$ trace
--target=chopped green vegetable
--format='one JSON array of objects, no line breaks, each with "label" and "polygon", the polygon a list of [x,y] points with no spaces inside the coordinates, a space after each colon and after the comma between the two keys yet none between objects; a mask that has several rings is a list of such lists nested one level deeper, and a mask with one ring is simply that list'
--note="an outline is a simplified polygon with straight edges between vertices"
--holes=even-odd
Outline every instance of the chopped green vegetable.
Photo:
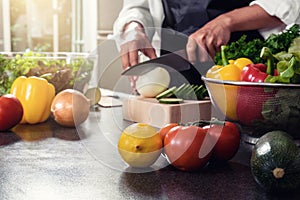
[{"label": "chopped green vegetable", "polygon": [[280,76],[284,78],[291,78],[293,77],[295,73],[294,70],[294,66],[296,66],[296,63],[297,61],[295,57],[292,57],[290,61],[288,61],[288,65],[287,69],[280,73]]},{"label": "chopped green vegetable", "polygon": [[[270,74],[265,81],[265,82],[276,83],[290,83],[299,84],[300,82],[300,57],[298,57],[300,54],[300,48],[294,46],[299,44],[298,43],[293,41],[290,47],[288,52],[284,51],[282,51],[274,55],[268,47],[263,47],[260,56],[265,60],[267,60],[267,64],[268,68],[267,73]],[[273,76],[271,72],[275,71],[273,69],[277,70],[278,75]],[[300,37],[293,39],[297,41],[298,41]],[[296,51],[299,50],[299,52]]]},{"label": "chopped green vegetable", "polygon": [[176,86],[174,86],[157,95],[156,98],[158,100],[163,98],[167,98],[173,95],[174,95],[174,93],[176,90],[177,89]]},{"label": "chopped green vegetable", "polygon": [[184,100],[180,98],[162,98],[158,100],[160,102],[158,103],[169,104],[179,104],[184,102]]},{"label": "chopped green vegetable", "polygon": [[165,99],[168,98],[176,98],[190,100],[201,100],[208,96],[208,94],[207,90],[204,85],[196,85],[186,84],[184,83],[177,88],[176,86],[174,86],[161,93],[156,96],[156,99],[159,100],[163,98]]},{"label": "chopped green vegetable", "polygon": [[[240,39],[227,45],[228,46],[226,55],[229,60],[234,60],[241,57],[245,57],[251,59],[255,63],[260,63],[264,61],[260,56],[261,50],[264,47],[268,47],[274,54],[283,51],[287,51],[294,39],[300,36],[299,26],[300,25],[296,24],[280,34],[271,34],[266,40],[258,39],[247,41],[247,36],[243,35]],[[222,57],[220,52],[218,52],[215,57],[214,60],[217,65],[222,65]],[[298,48],[300,47],[299,43],[300,41],[296,41],[298,42]]]},{"label": "chopped green vegetable", "polygon": [[[227,45],[228,47],[226,51],[226,55],[228,60],[234,60],[241,57],[245,57],[250,59],[251,60],[255,63],[257,63],[261,62],[261,58],[259,57],[261,48],[264,46],[264,41],[260,39],[255,39],[250,41],[246,41],[246,35],[243,35],[240,39]],[[215,57],[214,60],[217,66],[218,65],[223,65],[222,56],[221,57],[221,52],[218,52]]]},{"label": "chopped green vegetable", "polygon": [[280,34],[272,34],[267,38],[265,42],[267,47],[270,48],[271,52],[275,52],[273,53],[284,51],[288,51],[288,49],[293,41],[296,37],[300,36],[299,27],[298,23],[292,26],[292,27],[285,31]]}]

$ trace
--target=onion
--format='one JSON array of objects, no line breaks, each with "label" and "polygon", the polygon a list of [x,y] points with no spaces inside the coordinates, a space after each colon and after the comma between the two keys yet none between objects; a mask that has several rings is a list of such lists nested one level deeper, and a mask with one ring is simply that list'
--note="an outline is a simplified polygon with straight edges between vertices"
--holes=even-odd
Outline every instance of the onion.
[{"label": "onion", "polygon": [[136,84],[136,88],[139,93],[144,97],[154,97],[162,92],[168,88],[170,83],[170,77],[169,72],[165,69],[161,67],[157,67],[155,68],[149,72],[138,77]]},{"label": "onion", "polygon": [[90,108],[90,104],[89,99],[88,99],[80,92],[76,90],[72,89],[65,89],[56,95],[52,101],[51,110],[52,115],[57,123],[63,126],[71,127],[75,127],[75,125],[79,125],[84,122],[87,118],[89,114]]}]

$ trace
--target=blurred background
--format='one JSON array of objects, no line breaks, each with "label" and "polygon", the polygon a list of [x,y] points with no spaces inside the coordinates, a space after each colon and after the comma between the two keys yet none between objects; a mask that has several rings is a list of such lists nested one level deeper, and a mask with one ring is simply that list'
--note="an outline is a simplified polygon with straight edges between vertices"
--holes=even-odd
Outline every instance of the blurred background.
[{"label": "blurred background", "polygon": [[75,52],[88,52],[96,48],[97,44],[106,39],[108,34],[112,33],[112,26],[122,6],[122,0],[33,0],[0,0],[0,47],[0,51],[23,51],[26,49],[30,49],[34,51]]},{"label": "blurred background", "polygon": [[28,0],[0,0],[0,52],[22,52],[29,50],[36,52],[87,52],[92,54],[97,53],[98,68],[94,68],[92,83],[97,84],[104,88],[113,89],[120,84],[126,91],[130,87],[127,79],[123,81],[121,75],[122,69],[117,48],[114,41],[108,39],[108,35],[112,34],[113,24],[119,13],[122,7],[123,0]]}]

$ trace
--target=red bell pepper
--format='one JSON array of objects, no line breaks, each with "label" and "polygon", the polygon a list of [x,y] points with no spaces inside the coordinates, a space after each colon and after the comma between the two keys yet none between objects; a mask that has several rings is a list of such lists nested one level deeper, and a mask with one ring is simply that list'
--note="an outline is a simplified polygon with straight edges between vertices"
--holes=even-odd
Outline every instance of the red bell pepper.
[{"label": "red bell pepper", "polygon": [[[255,120],[262,120],[263,118],[262,112],[262,108],[265,102],[269,99],[274,97],[277,91],[277,89],[270,90],[266,91],[264,87],[257,86],[249,87],[245,86],[241,86],[238,90],[237,104],[236,113],[240,123],[247,126],[252,126]],[[260,63],[254,64],[250,64],[244,67],[241,73],[241,80],[251,82],[266,82],[269,77],[279,75],[274,65],[274,57],[268,48],[263,48],[261,53],[261,57],[267,60],[267,65]]]},{"label": "red bell pepper", "polygon": [[259,64],[252,64],[246,65],[243,69],[241,73],[241,79],[242,81],[253,82],[264,82],[268,75],[266,72],[267,66],[261,63],[257,63]]},{"label": "red bell pepper", "polygon": [[279,74],[277,69],[274,69],[274,76],[279,76]]},{"label": "red bell pepper", "polygon": [[[274,95],[274,93],[266,93],[263,87],[239,87],[238,93],[237,108],[237,116],[241,124],[248,126],[252,126],[253,120],[258,120],[263,119],[262,112],[261,114],[263,104],[266,100]],[[267,72],[267,65],[260,63],[255,64],[250,64],[244,67],[241,73],[241,80],[249,82],[265,82],[266,78],[269,76]]]},{"label": "red bell pepper", "polygon": [[262,72],[266,73],[267,70],[267,66],[265,64],[261,63],[257,63],[255,64],[251,64],[247,65],[250,66],[254,67],[258,69]]}]

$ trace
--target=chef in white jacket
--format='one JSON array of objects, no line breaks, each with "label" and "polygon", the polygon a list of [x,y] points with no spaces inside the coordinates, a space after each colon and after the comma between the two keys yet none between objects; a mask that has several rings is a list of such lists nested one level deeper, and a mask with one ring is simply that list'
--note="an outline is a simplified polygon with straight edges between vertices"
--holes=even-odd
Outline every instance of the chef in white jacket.
[{"label": "chef in white jacket", "polygon": [[[162,28],[170,29],[183,34],[188,37],[186,48],[189,60],[193,63],[197,58],[196,51],[199,46],[207,51],[211,57],[214,57],[217,51],[219,51],[221,46],[237,39],[243,34],[246,34],[248,39],[268,37],[270,33],[278,33],[283,30],[288,26],[296,23],[300,24],[300,0],[258,0],[254,1],[248,0],[230,0],[226,1],[210,0],[124,0],[123,8],[114,24],[114,34],[118,35],[122,34],[123,42],[121,45],[121,57],[123,68],[125,69],[138,63],[138,53],[141,52],[151,59],[157,57],[156,52],[151,43],[153,35],[157,32],[161,40],[163,50],[163,42],[165,38],[161,34]],[[126,32],[130,33],[127,38]]]}]

